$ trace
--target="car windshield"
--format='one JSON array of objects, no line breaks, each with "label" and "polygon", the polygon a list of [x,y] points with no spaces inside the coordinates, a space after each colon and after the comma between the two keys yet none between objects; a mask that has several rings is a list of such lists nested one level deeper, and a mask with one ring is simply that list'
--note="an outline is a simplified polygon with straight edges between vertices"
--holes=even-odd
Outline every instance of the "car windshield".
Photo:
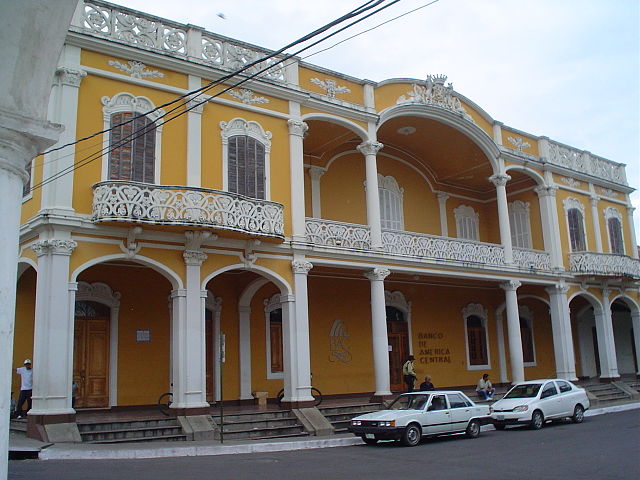
[{"label": "car windshield", "polygon": [[524,384],[518,385],[512,388],[504,397],[505,399],[512,398],[531,398],[537,396],[542,384],[536,384]]},{"label": "car windshield", "polygon": [[390,405],[389,409],[394,410],[402,410],[423,409],[428,399],[429,395],[401,395]]}]

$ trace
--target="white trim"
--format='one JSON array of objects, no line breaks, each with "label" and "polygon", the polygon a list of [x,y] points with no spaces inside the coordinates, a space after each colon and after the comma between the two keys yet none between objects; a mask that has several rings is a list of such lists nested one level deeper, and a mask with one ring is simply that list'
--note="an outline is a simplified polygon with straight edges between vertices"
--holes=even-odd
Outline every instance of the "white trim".
[{"label": "white trim", "polygon": [[[35,168],[35,160],[37,159],[33,158],[28,164],[30,172],[29,177],[28,184],[29,182],[29,192],[25,195],[22,196],[22,203],[23,203],[29,200],[33,197],[33,183]],[[26,185],[23,185],[23,193],[24,191],[24,186]]]},{"label": "white trim", "polygon": [[219,125],[222,142],[222,172],[223,190],[227,192],[229,188],[228,181],[228,138],[235,136],[247,136],[253,138],[262,144],[265,149],[264,170],[265,180],[265,200],[271,200],[270,177],[270,154],[272,133],[269,131],[265,131],[259,123],[254,121],[248,121],[237,117],[227,122],[221,121]]},{"label": "white trim", "polygon": [[[105,305],[110,308],[110,323],[109,327],[110,331],[109,360],[109,406],[117,406],[118,354],[118,343],[119,311],[121,294],[112,290],[107,284],[101,282],[89,283],[82,281],[78,281],[75,294],[74,311],[74,323],[75,321],[75,303],[82,301],[91,301]],[[75,322],[74,324],[74,333],[75,331]]]},{"label": "white trim", "polygon": [[385,306],[389,306],[394,307],[403,312],[405,317],[405,321],[407,324],[407,332],[409,348],[409,354],[413,354],[412,318],[411,302],[407,301],[402,292],[398,291],[391,291],[385,290]]},{"label": "white trim", "polygon": [[220,375],[221,369],[219,350],[220,350],[220,336],[221,330],[220,325],[220,321],[222,306],[222,297],[216,297],[210,290],[206,290],[207,294],[205,301],[205,309],[211,311],[213,326],[213,345],[210,347],[213,348],[213,373],[214,377],[213,382],[213,388],[212,397],[214,402],[217,402],[221,400],[221,379]]},{"label": "white trim", "polygon": [[[273,372],[271,369],[271,343],[270,320],[270,313],[275,310],[282,309],[281,293],[277,293],[272,296],[264,300],[265,325],[266,357],[266,376],[267,380],[280,380],[284,379],[284,365],[282,372]],[[284,327],[283,329],[283,337],[284,335]],[[284,326],[284,319],[283,321],[283,328]],[[284,341],[283,343],[283,350],[284,348]],[[284,356],[284,350],[283,352],[283,358]]]},{"label": "white trim", "polygon": [[621,212],[617,209],[613,207],[608,207],[603,210],[603,215],[605,219],[605,223],[607,230],[607,237],[609,248],[609,252],[614,253],[612,248],[611,241],[611,233],[609,223],[609,219],[614,218],[619,221],[621,241],[622,241],[622,252],[616,254],[625,254],[625,246],[623,225],[623,216]]},{"label": "white trim", "polygon": [[584,241],[585,247],[585,251],[589,251],[588,241],[588,237],[586,233],[585,206],[576,198],[572,197],[568,197],[563,200],[563,204],[565,212],[565,221],[566,225],[569,251],[573,251],[571,243],[570,228],[568,221],[568,214],[571,209],[578,209],[581,214],[582,218],[582,234]]},{"label": "white trim", "polygon": [[[480,303],[470,303],[461,310],[464,327],[465,339],[465,349],[467,370],[483,370],[490,369],[491,362],[487,323],[487,310]],[[476,316],[481,319],[485,334],[485,340],[487,355],[487,364],[481,365],[471,365],[470,363],[468,339],[467,320],[469,316]]]},{"label": "white trim", "polygon": [[141,96],[137,97],[127,92],[121,92],[111,97],[103,96],[101,100],[103,106],[103,127],[106,132],[103,136],[102,175],[102,181],[108,180],[109,162],[110,131],[111,125],[111,115],[115,113],[129,112],[137,114],[144,114],[148,119],[156,124],[155,137],[154,184],[160,184],[161,158],[161,142],[163,123],[162,117],[166,112],[162,109],[155,110],[155,105],[147,97]]}]

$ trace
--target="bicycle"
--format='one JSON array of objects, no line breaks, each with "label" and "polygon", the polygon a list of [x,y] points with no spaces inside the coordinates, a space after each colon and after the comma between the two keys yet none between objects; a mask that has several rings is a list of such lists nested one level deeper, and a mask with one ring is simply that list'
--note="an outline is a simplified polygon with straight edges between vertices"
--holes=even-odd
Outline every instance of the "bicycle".
[{"label": "bicycle", "polygon": [[[322,394],[317,388],[313,387],[311,387],[311,394],[314,399],[313,404],[313,406],[319,406],[322,402],[323,398]],[[276,398],[277,400],[278,405],[280,405],[284,397],[284,389],[281,389],[278,393]]]},{"label": "bicycle", "polygon": [[171,412],[170,407],[173,402],[172,392],[166,392],[161,395],[158,399],[158,406],[160,410],[165,416],[169,416]]}]

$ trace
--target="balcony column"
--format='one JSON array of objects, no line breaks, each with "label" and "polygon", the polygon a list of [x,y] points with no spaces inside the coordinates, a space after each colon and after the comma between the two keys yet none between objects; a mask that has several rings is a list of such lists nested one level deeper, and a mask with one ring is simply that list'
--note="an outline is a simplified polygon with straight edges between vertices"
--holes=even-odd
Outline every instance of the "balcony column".
[{"label": "balcony column", "polygon": [[554,352],[556,367],[556,377],[572,381],[577,380],[575,368],[575,361],[571,323],[567,295],[568,287],[564,284],[559,284],[545,289],[549,295],[550,303],[550,310],[553,338]]},{"label": "balcony column", "polygon": [[74,287],[69,281],[70,257],[77,245],[68,232],[55,232],[55,237],[38,241],[31,246],[38,256],[38,272],[37,276],[33,362],[33,407],[28,413],[27,436],[49,442],[49,424],[68,424],[69,430],[62,441],[81,441],[75,422],[75,412],[71,405],[71,389],[73,369],[74,325],[75,313],[70,299],[74,297]]},{"label": "balcony column", "polygon": [[[600,219],[598,213],[598,205],[599,197],[592,193],[590,200],[592,220],[596,245],[596,251],[602,254],[603,250],[601,231],[600,224]],[[590,189],[594,189],[593,184],[590,184]]]},{"label": "balcony column", "polygon": [[322,219],[321,208],[321,202],[320,179],[324,174],[326,172],[325,168],[311,165],[308,170],[309,176],[311,180],[311,187],[312,209],[312,217],[318,219]]},{"label": "balcony column", "polygon": [[306,240],[305,227],[305,203],[304,180],[303,139],[308,128],[307,124],[298,118],[293,118],[288,120],[289,134],[290,160],[291,192],[292,238],[294,242],[303,242]]},{"label": "balcony column", "polygon": [[[203,110],[206,103],[202,103],[206,97],[205,95],[196,96],[191,99],[186,99],[187,117],[187,173],[186,171],[187,186],[192,187],[201,187],[201,149],[202,123],[201,119]],[[190,91],[198,89],[202,87],[202,81],[200,77],[192,75],[188,75],[188,88]]]},{"label": "balcony column", "polygon": [[506,174],[496,174],[488,178],[496,188],[497,203],[498,207],[499,226],[501,242],[504,248],[505,260],[505,264],[513,264],[513,253],[509,220],[509,216],[506,192],[506,184],[512,178]]},{"label": "balcony column", "polygon": [[[631,314],[633,335],[634,339],[635,351],[640,353],[640,310],[636,309],[637,310],[632,310]],[[636,355],[636,365],[634,366],[636,370],[636,376],[640,379],[640,355]]]},{"label": "balcony column", "polygon": [[195,415],[208,413],[209,405],[206,400],[206,373],[205,304],[207,294],[206,290],[201,290],[201,265],[207,259],[207,255],[201,251],[200,246],[210,236],[210,232],[198,231],[186,231],[185,236],[185,249],[183,254],[186,270],[186,288],[183,295],[175,295],[179,306],[173,318],[173,347],[174,351],[173,400],[171,407],[177,415]]},{"label": "balcony column", "polygon": [[448,220],[447,216],[446,203],[450,196],[443,192],[437,192],[436,195],[438,200],[439,206],[440,225],[441,231],[441,236],[445,237],[449,236],[448,233]]},{"label": "balcony column", "polygon": [[534,189],[538,196],[539,200],[543,237],[545,249],[550,255],[552,269],[562,269],[564,266],[562,256],[562,251],[558,226],[558,220],[556,198],[557,187],[542,185]]},{"label": "balcony column", "polygon": [[[80,68],[81,48],[65,45],[61,58],[62,65],[56,69],[53,88],[49,104],[49,117],[51,121],[64,125],[65,129],[61,134],[59,140],[54,147],[73,142],[76,138],[78,95],[81,82],[86,75],[85,71]],[[61,175],[54,181],[43,185],[41,206],[43,210],[53,211],[60,210],[72,211],[73,175]],[[51,178],[73,168],[75,161],[75,147],[71,146],[45,155],[43,160],[43,179]]]},{"label": "balcony column", "polygon": [[[283,339],[285,396],[282,402],[293,407],[300,407],[309,406],[313,401],[311,394],[310,351],[308,316],[308,293],[307,282],[308,272],[314,267],[311,263],[303,259],[297,259],[292,262],[292,268],[294,275],[294,301],[289,307],[287,316],[283,307]],[[284,308],[284,299],[282,303]]]},{"label": "balcony column", "polygon": [[598,347],[600,360],[600,369],[601,371],[600,380],[606,382],[618,379],[620,377],[617,366],[617,360],[614,335],[612,320],[610,296],[611,290],[605,287],[602,290],[602,304],[601,308],[594,309]]},{"label": "balcony column", "polygon": [[390,273],[389,269],[379,268],[375,268],[364,275],[369,279],[371,292],[371,310],[372,332],[373,355],[374,365],[375,389],[374,398],[380,399],[391,395],[389,366],[388,339],[386,320],[386,307],[384,291],[384,280]]},{"label": "balcony column", "polygon": [[512,383],[524,381],[524,366],[520,325],[518,304],[516,291],[522,283],[515,281],[507,281],[500,285],[505,292],[505,298],[507,318],[508,339],[509,347],[511,370],[511,379]]},{"label": "balcony column", "polygon": [[251,384],[251,347],[250,326],[251,307],[239,305],[238,309],[239,317],[239,340],[240,344],[239,348],[240,364],[240,400],[246,400],[253,399]]},{"label": "balcony column", "polygon": [[631,205],[630,200],[627,208],[628,222],[631,240],[631,257],[637,259],[638,259],[638,250],[636,241],[636,237],[634,221],[634,214],[635,208]]},{"label": "balcony column", "polygon": [[382,235],[381,226],[380,207],[377,172],[377,152],[384,146],[378,142],[369,141],[358,145],[357,149],[365,156],[366,168],[366,197],[367,219],[370,230],[371,249],[382,249]]}]

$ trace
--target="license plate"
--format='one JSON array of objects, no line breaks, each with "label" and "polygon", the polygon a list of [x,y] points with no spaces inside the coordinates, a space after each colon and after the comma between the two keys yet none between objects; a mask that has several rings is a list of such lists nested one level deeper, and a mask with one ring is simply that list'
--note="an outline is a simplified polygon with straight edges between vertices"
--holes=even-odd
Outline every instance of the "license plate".
[{"label": "license plate", "polygon": [[497,415],[497,420],[504,420],[504,415]]},{"label": "license plate", "polygon": [[371,433],[367,433],[366,435],[365,433],[365,437],[368,439],[374,439],[375,437],[375,435]]}]

